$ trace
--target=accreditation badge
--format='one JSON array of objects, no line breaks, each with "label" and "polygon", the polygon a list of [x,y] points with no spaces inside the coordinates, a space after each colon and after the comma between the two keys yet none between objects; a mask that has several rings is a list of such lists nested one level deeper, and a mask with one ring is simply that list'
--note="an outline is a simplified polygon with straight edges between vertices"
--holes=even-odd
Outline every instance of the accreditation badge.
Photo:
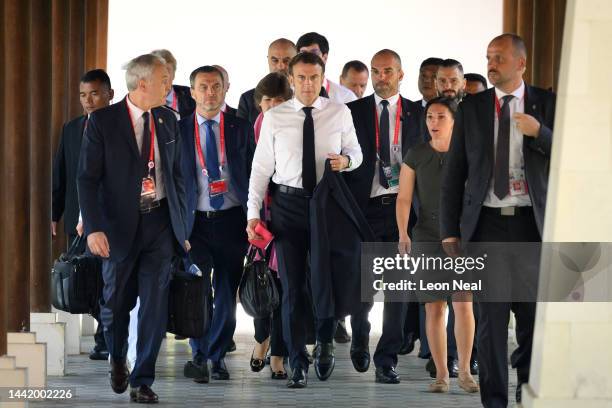
[{"label": "accreditation badge", "polygon": [[223,179],[218,179],[220,180],[210,181],[209,184],[209,195],[211,198],[220,195],[224,194],[228,192],[228,187],[227,180]]},{"label": "accreditation badge", "polygon": [[150,210],[159,206],[159,201],[156,201],[155,181],[153,177],[144,177],[142,180],[140,202],[140,212],[149,212]]}]

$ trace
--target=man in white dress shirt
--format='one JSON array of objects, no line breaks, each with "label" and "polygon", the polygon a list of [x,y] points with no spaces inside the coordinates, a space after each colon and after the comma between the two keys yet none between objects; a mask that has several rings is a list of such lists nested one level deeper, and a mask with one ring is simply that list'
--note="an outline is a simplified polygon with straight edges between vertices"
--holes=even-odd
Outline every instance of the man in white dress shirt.
[{"label": "man in white dress shirt", "polygon": [[[319,56],[326,65],[329,51],[329,44],[326,38],[321,34],[314,32],[303,34],[297,41],[296,46],[298,52],[306,52],[313,53]],[[320,95],[339,103],[349,103],[359,98],[349,89],[343,86],[328,80],[327,78],[324,78]]]},{"label": "man in white dress shirt", "polygon": [[[306,376],[309,364],[305,344],[305,327],[303,318],[309,305],[306,293],[307,279],[305,271],[308,262],[310,243],[309,218],[309,201],[316,184],[322,179],[326,159],[330,158],[333,171],[350,171],[362,164],[362,154],[356,135],[351,114],[346,106],[318,96],[325,76],[323,59],[312,53],[300,53],[293,58],[289,66],[289,79],[295,90],[294,98],[268,111],[264,118],[253,162],[249,186],[247,233],[250,239],[262,238],[254,231],[260,220],[260,209],[271,177],[273,184],[272,222],[270,228],[274,235],[283,292],[283,326],[285,342],[290,354],[290,365],[294,373],[287,384],[288,388],[304,388],[307,384]],[[332,340],[336,322],[333,318],[317,320],[317,351],[315,355],[315,367],[318,377],[323,380],[327,379],[333,370],[334,361]]]}]

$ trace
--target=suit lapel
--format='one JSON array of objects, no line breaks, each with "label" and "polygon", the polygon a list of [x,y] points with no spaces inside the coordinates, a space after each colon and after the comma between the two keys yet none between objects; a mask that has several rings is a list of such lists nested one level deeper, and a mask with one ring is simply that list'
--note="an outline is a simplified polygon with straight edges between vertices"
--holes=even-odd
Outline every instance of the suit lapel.
[{"label": "suit lapel", "polygon": [[479,107],[477,112],[481,112],[483,116],[482,117],[487,119],[480,121],[482,127],[485,127],[481,129],[481,134],[484,135],[484,144],[486,151],[486,157],[490,159],[490,163],[494,163],[494,137],[495,115],[495,88],[491,88],[491,90],[484,93],[479,102]]},{"label": "suit lapel", "polygon": [[196,113],[195,111],[184,120],[187,120],[185,130],[185,134],[182,135],[184,148],[184,154],[181,160],[187,160],[189,165],[188,166],[189,169],[193,169],[193,175],[197,181],[198,175],[198,171],[195,154],[195,119]]},{"label": "suit lapel", "polygon": [[402,157],[404,157],[407,152],[407,150],[417,144],[417,141],[411,140],[411,134],[410,129],[412,126],[416,126],[418,130],[420,126],[418,122],[418,115],[412,110],[408,99],[404,98],[400,95],[402,103],[401,127],[402,149]]},{"label": "suit lapel", "polygon": [[368,99],[366,106],[365,118],[366,134],[373,136],[368,138],[369,146],[371,152],[374,152],[374,155],[376,155],[376,142],[375,115],[376,103],[373,93]]}]

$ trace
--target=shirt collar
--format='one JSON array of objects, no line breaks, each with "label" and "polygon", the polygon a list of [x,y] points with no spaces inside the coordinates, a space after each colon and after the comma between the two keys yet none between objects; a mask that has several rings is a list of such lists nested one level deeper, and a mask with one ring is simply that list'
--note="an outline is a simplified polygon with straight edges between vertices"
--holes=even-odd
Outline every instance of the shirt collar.
[{"label": "shirt collar", "polygon": [[[207,119],[202,116],[196,111],[196,115],[199,127],[200,126],[207,120]],[[220,118],[221,112],[220,112],[212,118],[213,121],[218,124],[220,123]]]},{"label": "shirt collar", "polygon": [[423,108],[426,107],[427,103],[428,102],[423,99],[421,99],[421,104]]},{"label": "shirt collar", "polygon": [[509,94],[506,93],[502,91],[496,87],[495,90],[496,95],[499,101],[500,100],[501,100],[504,96],[512,94],[516,99],[520,101],[523,97],[525,92],[525,86],[524,81],[521,81],[521,83],[519,87],[515,90]]},{"label": "shirt collar", "polygon": [[[134,125],[136,121],[142,117],[145,112],[140,108],[131,102],[131,101],[128,94],[126,97],[127,103],[129,107],[130,114]],[[150,109],[149,111],[146,112],[150,112]]]},{"label": "shirt collar", "polygon": [[[294,108],[296,112],[301,110],[301,109],[306,106],[300,102],[296,97],[293,97],[293,102]],[[311,106],[319,111],[322,107],[322,101],[321,97],[318,97],[313,103]]]},{"label": "shirt collar", "polygon": [[166,103],[171,105],[172,104],[175,93],[173,88],[172,86],[166,97]]},{"label": "shirt collar", "polygon": [[[397,102],[399,98],[399,92],[391,97],[386,99],[389,103],[390,106],[393,106],[398,103]],[[377,107],[381,102],[383,99],[378,94],[374,93],[375,102]]]}]

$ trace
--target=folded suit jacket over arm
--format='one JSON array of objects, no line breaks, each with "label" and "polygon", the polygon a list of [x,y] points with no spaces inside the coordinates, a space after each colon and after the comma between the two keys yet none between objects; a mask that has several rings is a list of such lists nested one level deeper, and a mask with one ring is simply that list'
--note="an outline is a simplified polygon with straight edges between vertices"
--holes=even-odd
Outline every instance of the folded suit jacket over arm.
[{"label": "folded suit jacket over arm", "polygon": [[311,252],[311,285],[316,314],[319,319],[334,317],[339,318],[359,312],[361,293],[361,272],[360,268],[361,252],[361,242],[374,242],[374,236],[362,212],[342,176],[337,172],[332,172],[329,160],[327,160],[323,177],[316,187],[310,202]]}]

